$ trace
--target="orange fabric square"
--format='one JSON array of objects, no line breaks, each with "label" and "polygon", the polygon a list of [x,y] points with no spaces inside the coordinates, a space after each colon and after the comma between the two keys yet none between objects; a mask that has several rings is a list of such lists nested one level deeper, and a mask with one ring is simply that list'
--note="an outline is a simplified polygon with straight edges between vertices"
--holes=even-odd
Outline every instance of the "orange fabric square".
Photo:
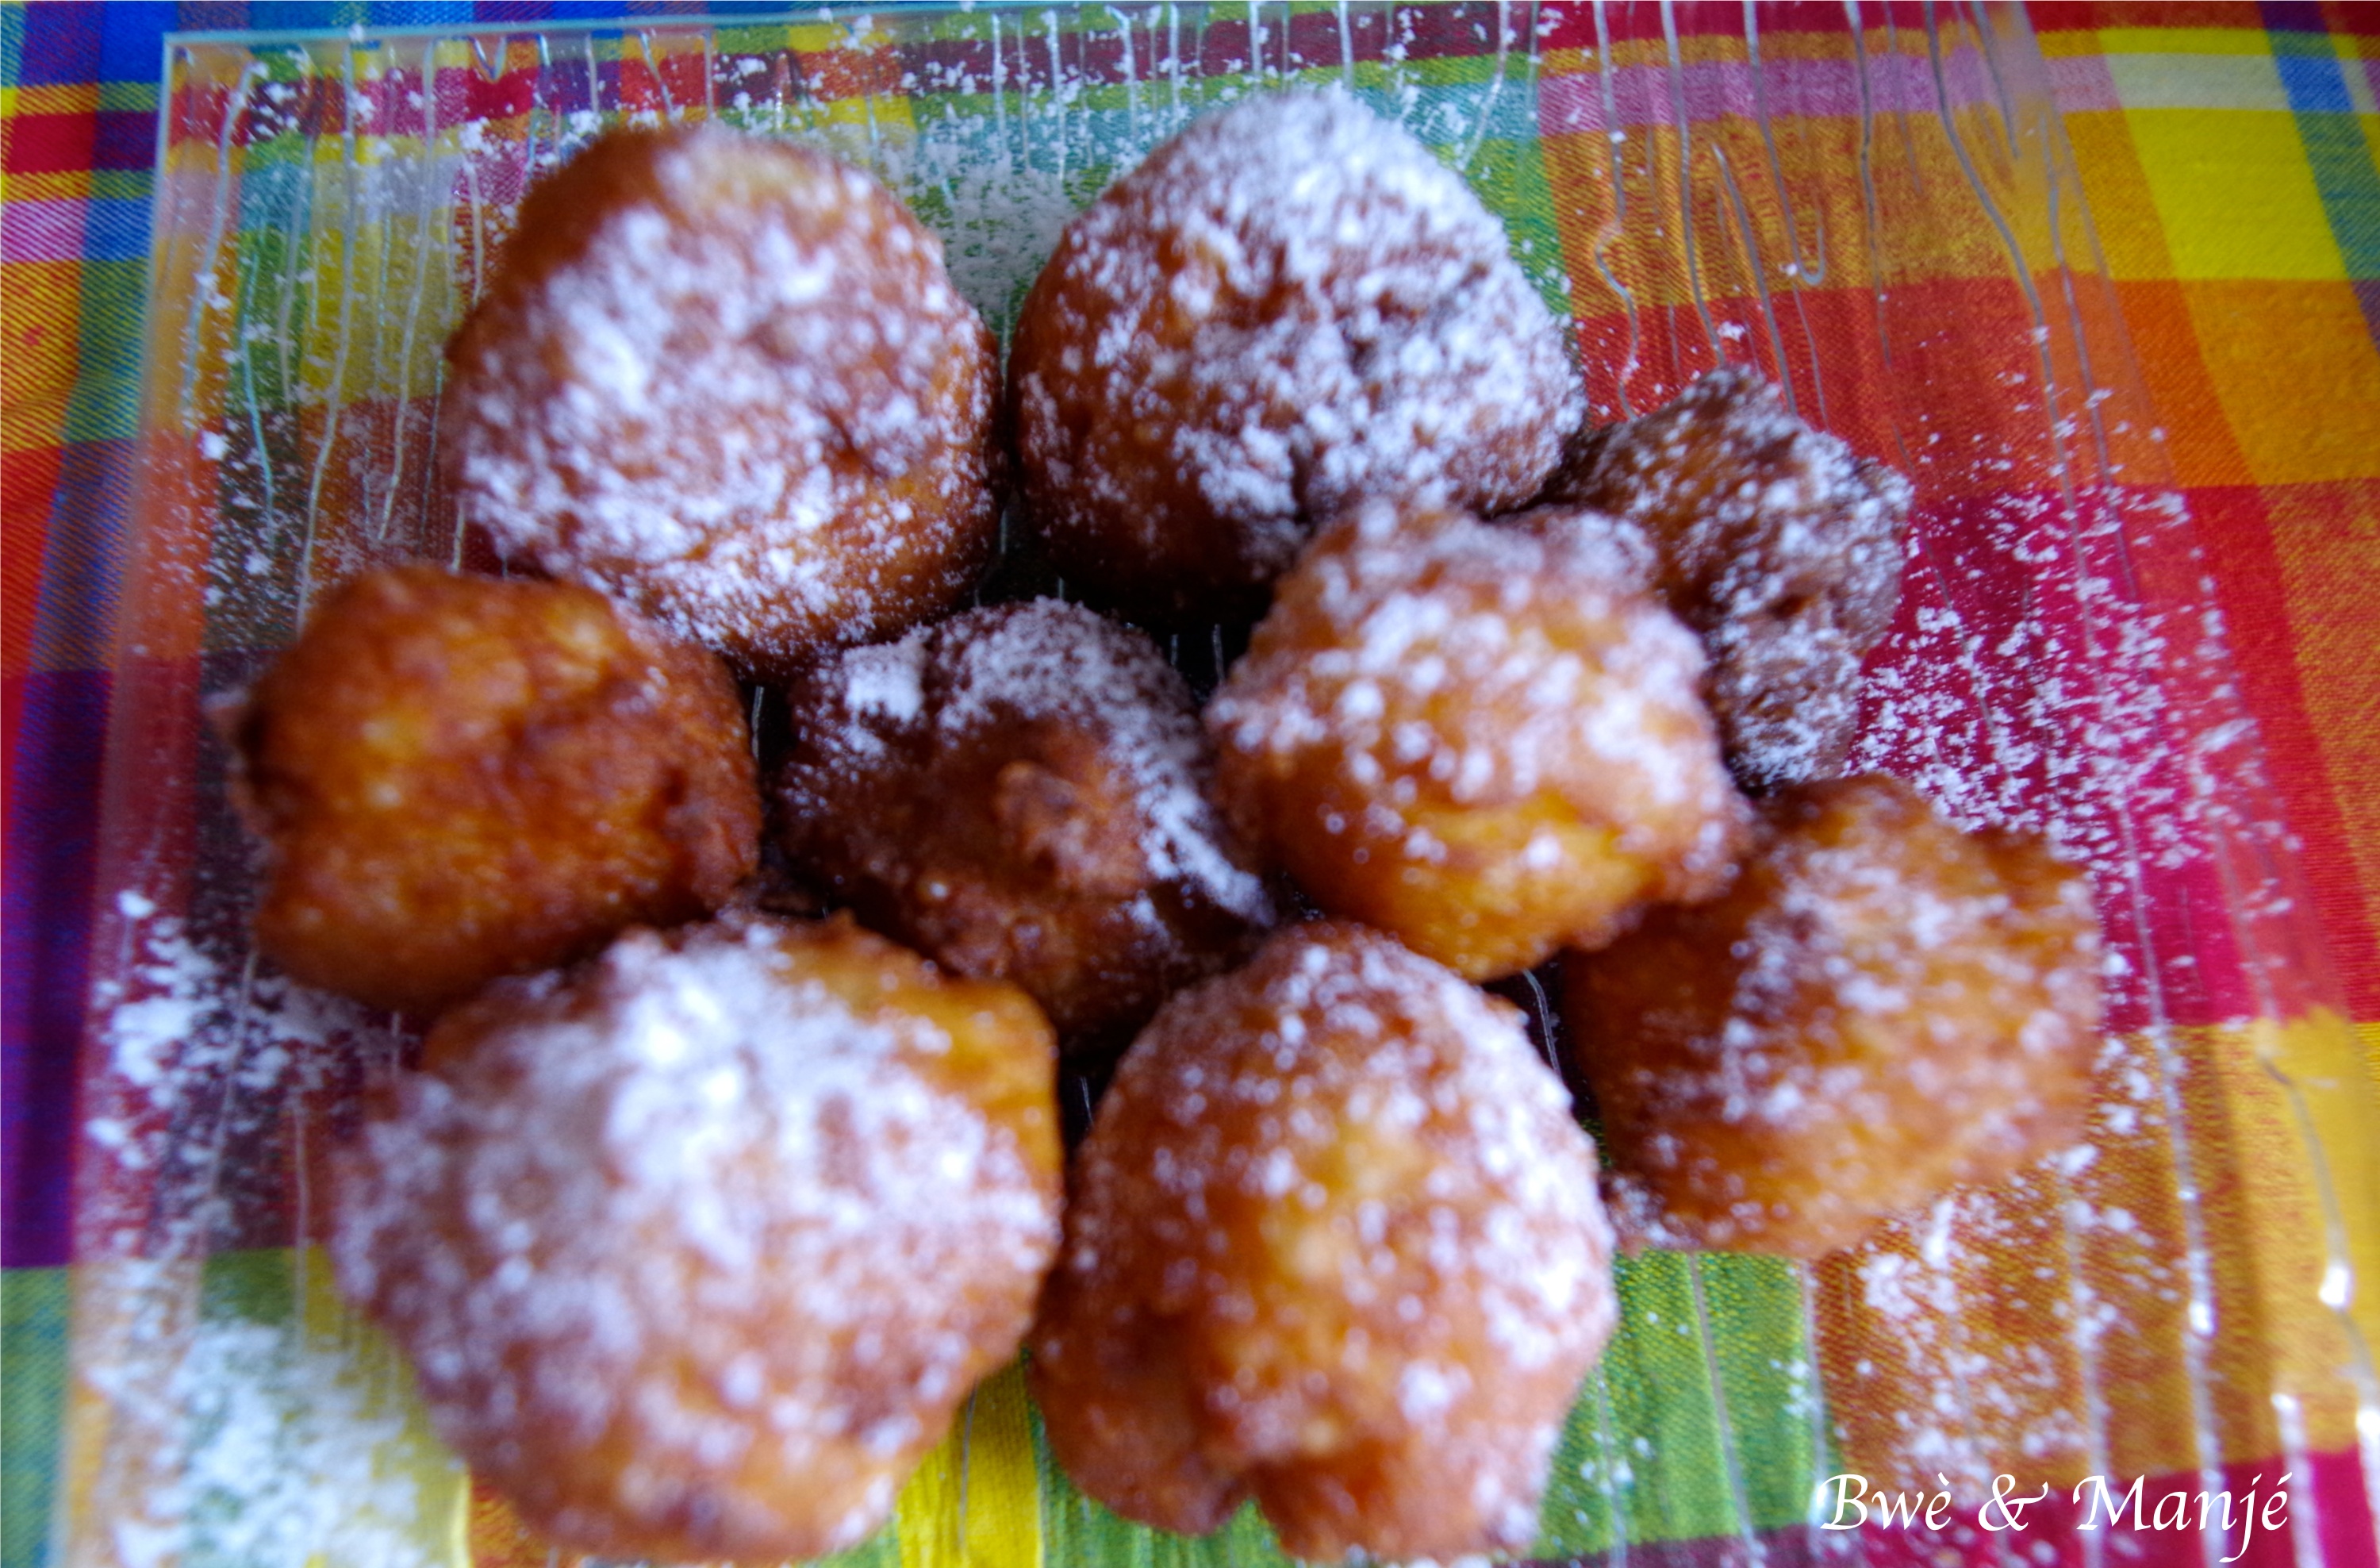
[{"label": "orange fabric square", "polygon": [[2380,356],[2352,288],[2346,283],[2185,280],[2180,285],[2199,340],[2202,359],[2254,481],[2268,485],[2369,477],[2380,447]]},{"label": "orange fabric square", "polygon": [[2200,351],[2197,330],[2180,284],[2165,278],[2122,282],[2116,285],[2128,334],[2157,418],[2164,420],[2172,480],[2188,488],[2251,483],[2248,462],[2229,425],[2225,407]]}]

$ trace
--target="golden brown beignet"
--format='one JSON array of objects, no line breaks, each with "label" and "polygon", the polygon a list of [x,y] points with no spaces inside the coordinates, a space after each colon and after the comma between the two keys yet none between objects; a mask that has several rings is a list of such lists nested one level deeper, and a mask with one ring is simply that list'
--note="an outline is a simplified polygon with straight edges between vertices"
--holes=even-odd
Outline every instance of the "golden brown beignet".
[{"label": "golden brown beignet", "polygon": [[1794,786],[1762,803],[1762,838],[1730,890],[1706,905],[1657,908],[1634,930],[1600,952],[1565,958],[1565,1012],[1573,1060],[1600,1109],[1625,1230],[1663,1245],[1783,1252],[1811,1258],[1856,1242],[1882,1218],[1923,1204],[1954,1183],[1991,1183],[2078,1136],[2099,1015],[2099,931],[2083,879],[2028,836],[1957,831],[1903,783],[1874,776]]},{"label": "golden brown beignet", "polygon": [[1192,124],[1072,221],[1021,310],[1008,370],[1022,485],[1055,569],[1096,602],[1154,625],[1251,615],[1312,529],[1363,495],[1430,496],[1488,513],[1520,504],[1542,484],[1585,409],[1571,356],[1553,315],[1511,258],[1505,231],[1459,177],[1409,134],[1343,94],[1298,92],[1256,96]]},{"label": "golden brown beignet", "polygon": [[1744,817],[1696,688],[1704,661],[1692,635],[1654,601],[1617,581],[1606,552],[1569,535],[1487,527],[1463,514],[1368,503],[1322,533],[1278,587],[1273,606],[1207,712],[1219,751],[1219,791],[1227,811],[1328,913],[1367,921],[1473,979],[1526,969],[1560,948],[1608,941],[1646,899],[1692,897],[1718,886]]},{"label": "golden brown beignet", "polygon": [[1388,1560],[1527,1549],[1560,1425],[1614,1323],[1609,1231],[1596,1191],[1596,1153],[1513,1010],[1373,930],[1330,921],[1277,931],[1248,966],[1171,1001],[1125,1056],[1073,1169],[1065,1242],[1034,1331],[1028,1373],[1053,1452],[1083,1490],[1128,1516],[1186,1534],[1213,1530],[1252,1495],[1293,1556],[1333,1561],[1358,1548]]},{"label": "golden brown beignet", "polygon": [[422,565],[369,573],[334,589],[230,718],[241,806],[267,846],[267,879],[254,921],[260,948],[296,978],[382,1008],[428,1012],[474,992],[492,978],[564,964],[593,951],[626,925],[696,919],[720,906],[756,863],[761,813],[745,721],[729,675],[711,653],[668,638],[586,587],[467,577]]},{"label": "golden brown beignet", "polygon": [[338,1283],[408,1354],[439,1434],[530,1524],[560,1544],[609,1557],[780,1562],[848,1547],[883,1523],[900,1486],[979,1379],[1014,1355],[1058,1236],[1061,1178],[1051,1034],[1029,999],[1005,984],[958,981],[844,920],[808,924],[735,919],[669,934],[632,931],[584,971],[505,982],[443,1019],[428,1041],[424,1074],[407,1075],[339,1165],[331,1246]]},{"label": "golden brown beignet", "polygon": [[756,676],[783,676],[818,650],[894,633],[961,602],[995,542],[995,343],[945,273],[941,245],[875,178],[816,150],[710,128],[613,131],[532,188],[482,297],[447,347],[452,366],[439,436],[464,523],[484,528],[504,557],[600,587]]},{"label": "golden brown beignet", "polygon": [[1760,790],[1840,772],[1853,737],[1861,661],[1888,628],[1898,601],[1912,489],[1903,476],[1804,423],[1788,409],[1778,389],[1746,367],[1730,367],[1703,376],[1674,402],[1641,418],[1590,434],[1569,453],[1544,498],[1595,508],[1643,530],[1656,563],[1650,586],[1703,638],[1711,661],[1706,688],[1735,774],[1746,789]]}]

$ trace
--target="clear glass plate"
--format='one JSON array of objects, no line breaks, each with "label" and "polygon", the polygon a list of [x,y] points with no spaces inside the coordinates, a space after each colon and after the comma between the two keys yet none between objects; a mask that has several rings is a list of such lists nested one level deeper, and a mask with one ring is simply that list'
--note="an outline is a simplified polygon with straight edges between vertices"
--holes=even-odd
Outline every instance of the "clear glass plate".
[{"label": "clear glass plate", "polygon": [[[72,1562],[545,1561],[436,1446],[392,1354],[330,1295],[310,1234],[310,1161],[405,1044],[396,1023],[293,988],[256,963],[244,935],[253,868],[205,711],[289,638],[320,586],[377,562],[466,553],[434,484],[441,344],[479,287],[527,182],[608,125],[701,117],[822,144],[879,172],[944,238],[957,284],[1002,332],[1068,214],[1207,104],[1294,83],[1346,86],[1411,128],[1472,180],[1577,340],[1599,417],[1645,410],[1721,359],[1782,378],[1803,414],[1916,479],[1913,560],[1898,625],[1870,669],[1861,762],[1910,777],[1960,820],[2035,828],[2089,867],[2117,966],[2088,1144],[2000,1190],[1961,1193],[1815,1269],[1752,1256],[1645,1254],[1621,1266],[1625,1319],[1559,1449],[1538,1550],[1559,1556],[1686,1542],[1700,1556],[1994,1557],[2356,1560],[2380,1489],[2380,1392],[2372,1367],[2380,1127],[2257,756],[2195,544],[2094,237],[2043,62],[2015,8],[1337,5],[983,9],[464,30],[184,36],[168,50],[143,412],[147,482],[128,551],[106,772],[95,988],[82,1069],[71,1406],[58,1538]],[[1074,1562],[1274,1556],[1252,1516],[1202,1546],[1164,1542],[1081,1501],[1050,1465],[1013,1373],[988,1383],[867,1555]],[[2158,1499],[2271,1488],[2289,1474],[2277,1528],[2173,1527]],[[1951,1501],[1931,1522],[1835,1532],[1837,1477]],[[2140,1512],[2086,1529],[2092,1478],[2146,1481]],[[2019,1532],[1984,1529],[1999,1493],[2045,1496]]]}]

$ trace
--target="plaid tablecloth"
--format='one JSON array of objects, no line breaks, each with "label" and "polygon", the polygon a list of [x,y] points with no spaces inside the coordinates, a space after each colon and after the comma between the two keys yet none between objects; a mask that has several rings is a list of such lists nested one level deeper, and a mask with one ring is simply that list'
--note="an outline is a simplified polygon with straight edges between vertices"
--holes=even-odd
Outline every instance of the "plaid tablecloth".
[{"label": "plaid tablecloth", "polygon": [[[2232,651],[2355,1028],[2380,1059],[2380,6],[2046,5],[2032,11],[2129,329],[2232,632]],[[0,1417],[0,1559],[9,1568],[46,1562],[61,1456],[71,1255],[70,1185],[79,1136],[74,1065],[86,1015],[99,787],[131,472],[163,33],[173,30],[411,25],[764,7],[509,4],[6,6],[0,23],[0,504],[5,504],[5,1031],[0,1250],[6,1336]],[[961,1517],[932,1551],[903,1542],[904,1560],[953,1554],[1006,1562],[1071,1561],[1113,1543],[1035,1512],[1031,1420],[1012,1376],[979,1396],[972,1513],[962,1513],[962,1478],[938,1459],[904,1499],[904,1517]],[[1716,1560],[1742,1543],[1724,1520],[1758,1502],[1715,1494],[1707,1519],[1689,1508],[1667,1524],[1668,1551]],[[2361,1484],[2353,1431],[2335,1427],[2304,1438],[2334,1489]],[[479,1507],[469,1525],[484,1562],[530,1554],[495,1507]],[[2322,1545],[2338,1562],[2372,1560],[2370,1530],[2326,1525]],[[1764,27],[1841,28],[1834,7],[1782,6]],[[2274,1454],[2226,1455],[2241,1482]]]}]

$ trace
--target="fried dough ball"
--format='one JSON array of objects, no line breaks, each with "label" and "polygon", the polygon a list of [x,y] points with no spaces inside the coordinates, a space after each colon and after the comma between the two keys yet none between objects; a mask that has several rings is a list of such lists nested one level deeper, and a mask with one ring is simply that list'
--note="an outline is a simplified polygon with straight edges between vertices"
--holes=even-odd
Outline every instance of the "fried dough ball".
[{"label": "fried dough ball", "polygon": [[1904,555],[1902,533],[1912,492],[1906,479],[1879,462],[1856,457],[1840,439],[1814,431],[1788,409],[1778,389],[1745,367],[1711,371],[1661,410],[1588,436],[1567,456],[1545,498],[1595,508],[1644,529],[1653,550],[1655,591],[1704,639],[1710,662],[1706,691],[1739,783],[1755,791],[1839,772],[1853,737],[1861,661],[1888,627],[1898,599]]},{"label": "fried dough ball", "polygon": [[601,588],[755,675],[783,675],[817,650],[886,636],[953,607],[971,586],[994,543],[994,340],[946,276],[941,245],[876,179],[820,152],[710,128],[610,132],[529,191],[483,296],[448,346],[452,368],[441,434],[464,522],[484,527],[504,556]]},{"label": "fried dough ball", "polygon": [[1213,763],[1187,687],[1148,638],[1075,605],[1043,600],[975,610],[892,643],[848,651],[811,671],[790,694],[794,745],[776,783],[776,838],[795,866],[867,921],[962,975],[1013,980],[1042,1005],[1071,1051],[1095,1054],[1120,1048],[1167,995],[1242,958],[1274,917],[1266,889],[1207,799]]},{"label": "fried dough ball", "polygon": [[1998,832],[1961,833],[1903,783],[1870,776],[1792,786],[1763,803],[1763,840],[1726,894],[1702,906],[1663,907],[1603,952],[1565,959],[1565,1013],[1576,1064],[1602,1113],[1624,1229],[1658,1244],[1817,1256],[1855,1243],[1885,1217],[1921,1206],[1955,1183],[1991,1183],[2078,1136],[2100,1010],[2098,929],[2083,878],[2031,838]]},{"label": "fried dough ball", "polygon": [[1022,307],[1008,370],[1023,486],[1056,570],[1097,602],[1154,624],[1253,615],[1313,526],[1364,494],[1440,494],[1451,504],[1495,512],[1526,501],[1548,475],[1585,407],[1558,323],[1510,256],[1505,231],[1458,177],[1409,134],[1342,94],[1257,96],[1191,125],[1075,219]]},{"label": "fried dough ball", "polygon": [[1488,527],[1463,514],[1367,504],[1325,531],[1279,585],[1273,607],[1206,715],[1219,749],[1218,790],[1228,813],[1281,862],[1325,912],[1367,921],[1475,980],[1517,972],[1568,946],[1609,941],[1644,899],[1697,897],[1723,880],[1743,816],[1696,690],[1703,658],[1691,635],[1654,602],[1615,584],[1608,553],[1588,541]]},{"label": "fried dough ball", "polygon": [[1028,1373],[1053,1452],[1083,1490],[1129,1517],[1185,1534],[1213,1530],[1252,1495],[1293,1556],[1325,1561],[1358,1549],[1390,1559],[1527,1549],[1559,1427],[1615,1321],[1609,1228],[1596,1193],[1596,1152],[1512,1009],[1376,931],[1330,921],[1279,930],[1247,966],[1169,1002],[1124,1059],[1074,1167],[1064,1244],[1032,1335]]},{"label": "fried dough ball", "polygon": [[338,1283],[408,1354],[439,1434],[531,1525],[562,1545],[612,1558],[802,1560],[854,1544],[882,1523],[905,1477],[939,1440],[976,1381],[1015,1354],[1058,1237],[1061,1178],[1050,1032],[1029,1000],[1006,984],[959,981],[844,920],[801,925],[750,918],[659,934],[632,930],[586,970],[505,982],[442,1020],[427,1044],[426,1073],[407,1076],[337,1166],[331,1248]]},{"label": "fried dough ball", "polygon": [[267,847],[268,872],[254,923],[260,949],[297,978],[381,1008],[425,1013],[474,992],[492,978],[583,957],[627,925],[696,919],[720,906],[757,863],[761,812],[745,721],[729,675],[711,653],[670,639],[582,586],[465,577],[417,565],[370,573],[336,588],[230,717],[240,806]]}]

